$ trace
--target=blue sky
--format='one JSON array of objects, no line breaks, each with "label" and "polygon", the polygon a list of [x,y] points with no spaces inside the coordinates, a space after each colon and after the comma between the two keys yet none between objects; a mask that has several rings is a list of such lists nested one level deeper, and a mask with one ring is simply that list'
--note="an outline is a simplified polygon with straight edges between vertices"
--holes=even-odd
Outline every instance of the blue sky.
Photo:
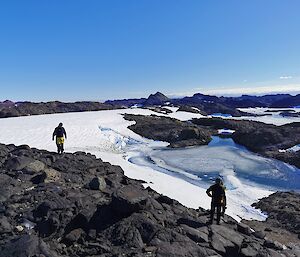
[{"label": "blue sky", "polygon": [[300,93],[300,1],[296,0],[228,0],[224,1],[218,0],[203,1],[198,0],[64,0],[12,0],[0,2],[0,75],[1,99],[42,101],[53,100],[67,101],[141,97],[157,91],[170,95],[190,95],[196,92],[219,94],[230,94],[276,92]]}]

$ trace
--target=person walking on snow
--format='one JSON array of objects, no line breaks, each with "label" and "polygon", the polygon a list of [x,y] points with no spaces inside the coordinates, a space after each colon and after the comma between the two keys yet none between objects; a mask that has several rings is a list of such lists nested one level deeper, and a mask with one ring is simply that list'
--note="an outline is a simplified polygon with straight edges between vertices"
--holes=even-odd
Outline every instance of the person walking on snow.
[{"label": "person walking on snow", "polygon": [[222,213],[220,212],[224,212],[226,208],[226,200],[225,189],[221,179],[219,178],[218,177],[215,181],[215,184],[209,187],[206,192],[208,196],[212,198],[211,205],[210,220],[210,224],[214,223],[213,222],[214,215],[215,211],[216,208],[217,210],[217,224],[220,224],[221,215]]},{"label": "person walking on snow", "polygon": [[58,154],[62,154],[64,151],[64,136],[67,140],[67,135],[62,123],[59,123],[58,127],[56,127],[54,131],[52,137],[52,139],[53,141],[56,135],[56,140],[57,150]]}]

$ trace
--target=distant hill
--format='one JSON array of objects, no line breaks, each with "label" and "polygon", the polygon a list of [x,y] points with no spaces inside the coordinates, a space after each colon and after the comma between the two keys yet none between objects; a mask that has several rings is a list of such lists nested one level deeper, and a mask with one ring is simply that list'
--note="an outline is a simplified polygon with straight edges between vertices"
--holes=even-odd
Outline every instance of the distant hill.
[{"label": "distant hill", "polygon": [[169,98],[160,92],[156,92],[155,94],[151,94],[148,98],[130,99],[113,100],[109,100],[104,103],[109,104],[120,107],[126,107],[124,108],[130,107],[135,105],[138,106],[146,106],[161,105],[170,100]]},{"label": "distant hill", "polygon": [[[289,101],[292,96],[288,94],[276,94],[260,96],[243,95],[239,97],[220,97],[208,95],[197,93],[192,96],[188,97],[179,98],[175,99],[169,98],[160,92],[154,93],[156,94],[152,94],[147,98],[134,99],[112,100],[104,102],[115,106],[122,107],[129,107],[134,106],[146,107],[165,104],[167,102],[172,105],[180,107],[195,107],[199,109],[204,114],[209,114],[220,113],[229,114],[235,116],[248,115],[236,108],[261,107],[268,107],[273,106],[274,103],[278,103],[283,102],[282,106],[275,106],[278,107],[286,107],[285,101]],[[296,105],[300,105],[300,101],[294,100],[296,101]]]},{"label": "distant hill", "polygon": [[6,101],[0,103],[0,118],[13,117],[31,115],[35,115],[56,113],[77,112],[89,111],[106,110],[116,108],[109,104],[97,102],[89,102],[89,101],[69,103],[65,103],[57,101],[49,102],[42,102],[38,103],[28,102],[17,102],[15,103],[11,101],[6,100]]},{"label": "distant hill", "polygon": [[152,94],[146,99],[146,100],[144,104],[144,105],[148,106],[146,105],[161,105],[169,101],[170,99],[166,96],[160,92],[156,92],[158,93]]},{"label": "distant hill", "polygon": [[256,107],[271,107],[280,108],[300,106],[300,95],[292,96],[288,94],[280,94],[257,96],[243,95],[239,97],[219,97],[197,93],[192,96],[173,99],[168,97],[160,92],[156,92],[155,94],[151,94],[148,98],[124,99],[116,100],[109,100],[103,103],[99,102],[85,101],[79,102],[67,103],[56,101],[35,103],[33,102],[14,102],[7,100],[0,102],[0,118],[33,115],[57,113],[93,111],[114,109],[121,108],[128,108],[133,106],[146,108],[165,105],[180,107],[180,110],[186,110],[195,107],[204,115],[208,115],[217,113],[228,114],[235,116],[250,115],[237,109],[239,108]]},{"label": "distant hill", "polygon": [[295,96],[290,96],[286,98],[282,99],[272,103],[271,106],[271,107],[278,108],[282,108],[287,107],[285,108],[292,107],[300,106],[300,94],[299,94]]},{"label": "distant hill", "polygon": [[273,94],[271,95],[257,96],[247,95],[243,95],[239,97],[220,97],[220,98],[224,103],[233,107],[241,108],[254,107],[269,107],[275,102],[283,100],[288,98],[292,96],[288,94]]},{"label": "distant hill", "polygon": [[130,107],[133,105],[160,105],[169,102],[173,104],[188,105],[195,105],[195,107],[201,105],[217,104],[225,106],[228,108],[236,108],[259,107],[273,107],[276,102],[276,107],[286,107],[288,102],[293,102],[293,106],[300,105],[299,95],[294,97],[289,94],[274,94],[261,96],[243,95],[239,97],[220,97],[208,95],[197,93],[190,97],[186,97],[174,99],[169,98],[163,94],[159,92],[150,95],[148,98],[133,99],[113,100],[104,102],[114,105],[122,105],[125,107]]}]

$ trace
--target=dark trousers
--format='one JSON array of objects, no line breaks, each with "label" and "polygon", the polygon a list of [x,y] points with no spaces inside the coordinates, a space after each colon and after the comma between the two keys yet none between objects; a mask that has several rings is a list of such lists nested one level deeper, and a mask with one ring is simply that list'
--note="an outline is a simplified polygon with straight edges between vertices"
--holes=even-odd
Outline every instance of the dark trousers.
[{"label": "dark trousers", "polygon": [[64,152],[64,148],[63,144],[57,144],[57,151],[59,154]]},{"label": "dark trousers", "polygon": [[217,224],[221,223],[220,222],[221,216],[221,206],[220,204],[216,204],[212,202],[211,205],[210,221],[212,224],[213,222],[215,210],[217,211]]}]

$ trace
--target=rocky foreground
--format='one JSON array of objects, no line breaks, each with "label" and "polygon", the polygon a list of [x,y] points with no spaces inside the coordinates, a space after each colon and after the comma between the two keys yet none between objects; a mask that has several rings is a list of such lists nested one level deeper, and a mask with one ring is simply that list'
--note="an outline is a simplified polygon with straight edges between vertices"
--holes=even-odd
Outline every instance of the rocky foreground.
[{"label": "rocky foreground", "polygon": [[253,220],[251,221],[242,221],[258,231],[264,236],[276,241],[277,240],[285,244],[299,244],[300,240],[300,194],[296,192],[277,192],[269,196],[261,199],[258,203],[254,203],[253,206],[254,206],[269,214],[267,220],[263,222]]},{"label": "rocky foreground", "polygon": [[262,199],[257,203],[254,204],[255,207],[260,209],[268,213],[269,215],[267,222],[271,224],[275,227],[279,227],[284,228],[288,230],[297,234],[300,240],[300,194],[295,192],[277,192],[267,197]]},{"label": "rocky foreground", "polygon": [[127,178],[120,167],[104,162],[92,155],[81,152],[61,155],[31,148],[27,146],[0,145],[0,257],[23,257],[44,256],[48,257],[71,256],[101,257],[126,256],[198,256],[300,256],[299,252],[295,246],[284,245],[266,238],[258,231],[253,231],[245,224],[239,224],[226,215],[221,225],[207,225],[208,213],[202,209],[196,210],[186,208],[176,201],[155,192],[149,188],[144,188],[141,181]]}]

